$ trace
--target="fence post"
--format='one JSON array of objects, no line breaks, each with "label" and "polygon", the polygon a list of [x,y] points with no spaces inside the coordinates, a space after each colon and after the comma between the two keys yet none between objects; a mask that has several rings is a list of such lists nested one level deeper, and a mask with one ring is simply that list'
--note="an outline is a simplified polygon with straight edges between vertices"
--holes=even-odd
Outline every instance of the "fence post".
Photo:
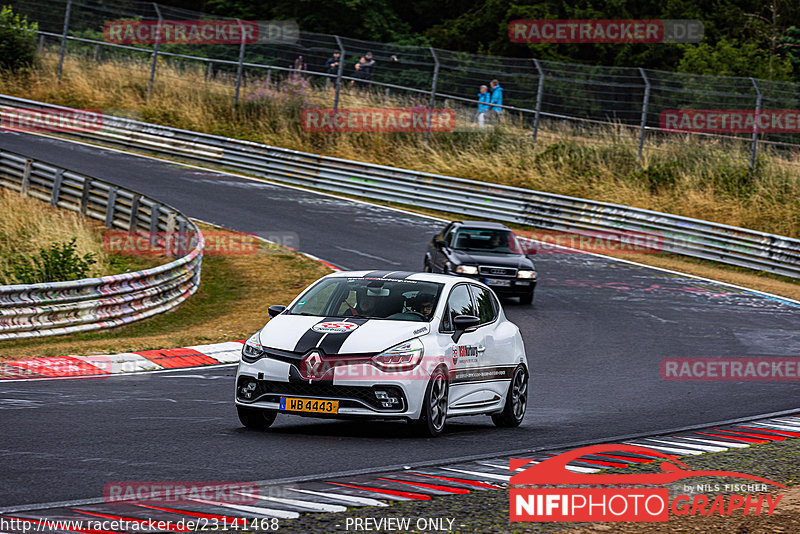
[{"label": "fence post", "polygon": [[23,174],[21,182],[21,186],[20,195],[26,198],[27,193],[30,183],[30,177],[32,169],[33,161],[32,159],[26,159],[24,166]]},{"label": "fence post", "polygon": [[54,180],[52,192],[51,197],[50,206],[57,207],[58,203],[63,180],[64,169],[58,169],[54,176]]},{"label": "fence post", "polygon": [[59,61],[57,73],[57,82],[59,85],[62,77],[63,66],[68,30],[71,11],[72,0],[67,0],[67,4],[65,14],[62,37],[60,51]]},{"label": "fence post", "polygon": [[439,71],[440,67],[440,63],[433,47],[428,47],[434,60],[434,67],[433,76],[426,123],[426,128],[425,141],[428,142],[430,136],[432,117],[433,108],[435,104],[435,98],[438,80]]},{"label": "fence post", "polygon": [[640,127],[638,146],[637,159],[641,159],[642,155],[645,132],[651,86],[648,78],[643,68],[639,68],[640,75],[641,75],[645,84],[645,88],[643,100]]},{"label": "fence post", "polygon": [[243,67],[243,62],[245,50],[245,34],[244,27],[240,19],[236,18],[237,22],[239,25],[242,36],[240,46],[238,63],[237,70],[237,74],[235,91],[234,102],[234,106],[238,105],[241,83]]},{"label": "fence post", "polygon": [[535,146],[540,120],[541,106],[543,98],[543,90],[545,78],[545,75],[538,59],[532,59],[537,70],[539,76],[534,121],[534,125],[532,135],[532,142]]},{"label": "fence post", "polygon": [[149,101],[151,97],[153,88],[155,75],[158,56],[159,45],[161,37],[161,29],[162,17],[158,3],[153,3],[153,7],[154,7],[159,20],[157,27],[157,33],[158,37],[154,45],[148,89],[147,100]]},{"label": "fence post", "polygon": [[345,50],[339,36],[335,35],[335,39],[339,48],[340,54],[339,63],[336,80],[335,91],[334,103],[333,108],[335,113],[338,109],[338,106],[340,97],[341,81],[343,73],[343,69],[345,61]]},{"label": "fence post", "polygon": [[750,165],[749,167],[751,172],[754,170],[758,144],[758,122],[761,109],[762,99],[762,94],[757,84],[755,79],[751,77],[750,80],[756,92],[756,100],[754,122],[752,138],[752,145],[751,150]]}]

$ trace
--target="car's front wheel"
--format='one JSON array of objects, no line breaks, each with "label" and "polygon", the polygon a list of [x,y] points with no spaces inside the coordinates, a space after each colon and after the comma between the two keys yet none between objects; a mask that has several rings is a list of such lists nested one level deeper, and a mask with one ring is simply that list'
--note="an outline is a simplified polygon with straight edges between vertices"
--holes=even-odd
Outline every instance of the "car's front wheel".
[{"label": "car's front wheel", "polygon": [[245,407],[241,406],[237,406],[238,417],[243,426],[256,430],[266,430],[272,425],[276,418],[277,414],[277,410],[271,410]]},{"label": "car's front wheel", "polygon": [[430,437],[435,437],[440,435],[443,431],[447,416],[449,393],[449,383],[447,375],[443,368],[439,367],[433,372],[426,391],[420,418],[414,422],[417,433],[423,436]]},{"label": "car's front wheel", "polygon": [[532,304],[534,297],[534,290],[529,293],[523,294],[519,296],[519,301],[521,305],[528,305]]},{"label": "car's front wheel", "polygon": [[502,412],[492,415],[492,419],[496,426],[503,427],[516,427],[520,425],[524,417],[527,405],[528,383],[528,374],[523,365],[519,365],[515,370],[512,377],[507,394],[505,406]]}]

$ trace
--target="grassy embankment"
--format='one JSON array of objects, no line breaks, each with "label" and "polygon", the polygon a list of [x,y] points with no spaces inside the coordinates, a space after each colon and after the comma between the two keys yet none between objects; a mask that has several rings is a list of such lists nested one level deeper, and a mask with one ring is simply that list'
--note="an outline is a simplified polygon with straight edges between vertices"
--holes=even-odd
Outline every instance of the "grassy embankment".
[{"label": "grassy embankment", "polygon": [[[96,63],[79,56],[68,56],[61,86],[55,83],[54,55],[45,55],[38,67],[27,74],[0,78],[0,92],[81,108],[94,108],[151,122],[256,141],[295,149],[462,177],[629,205],[795,237],[800,236],[800,167],[793,161],[798,154],[761,151],[755,172],[748,171],[749,144],[677,135],[647,139],[642,160],[636,159],[637,139],[632,131],[621,127],[573,127],[544,122],[535,147],[530,146],[530,133],[510,116],[502,125],[479,132],[470,121],[472,108],[458,108],[458,132],[434,134],[427,145],[421,134],[340,134],[303,132],[299,123],[301,105],[330,107],[333,90],[297,83],[293,90],[267,91],[268,97],[249,102],[247,96],[260,87],[251,80],[242,88],[242,104],[237,110],[232,107],[233,86],[223,75],[206,80],[204,70],[161,63],[152,99],[146,100],[149,64],[121,60]],[[800,290],[795,282],[668,255],[638,254],[623,257],[799,298]],[[388,102],[385,96],[345,89],[341,106],[381,106]],[[409,106],[415,102],[392,96],[388,104]]]},{"label": "grassy embankment", "polygon": [[[73,354],[112,353],[227,341],[246,338],[267,321],[266,307],[271,304],[287,303],[303,288],[319,277],[330,272],[328,268],[299,254],[263,243],[256,254],[240,255],[208,255],[204,258],[201,285],[198,292],[176,310],[130,325],[110,330],[27,340],[0,342],[0,360],[5,360]],[[54,241],[61,242],[77,237],[76,246],[80,255],[90,252],[95,253],[98,261],[93,267],[92,275],[105,275],[149,268],[170,261],[167,257],[109,255],[103,248],[103,228],[99,223],[81,218],[75,213],[51,207],[38,200],[24,198],[0,188],[0,273],[21,254],[30,255]],[[212,229],[206,225],[200,225],[205,230]]]}]

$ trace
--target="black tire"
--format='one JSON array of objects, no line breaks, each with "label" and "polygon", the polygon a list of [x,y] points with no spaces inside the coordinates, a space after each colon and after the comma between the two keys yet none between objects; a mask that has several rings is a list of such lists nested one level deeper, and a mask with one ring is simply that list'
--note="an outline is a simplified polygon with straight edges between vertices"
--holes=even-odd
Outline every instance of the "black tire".
[{"label": "black tire", "polygon": [[272,425],[276,418],[277,414],[277,410],[271,410],[245,407],[241,406],[237,406],[238,417],[243,426],[250,429],[259,430],[266,430]]},{"label": "black tire", "polygon": [[447,374],[443,368],[439,367],[433,373],[426,389],[421,415],[419,419],[413,422],[416,434],[425,437],[438,437],[443,431],[446,423],[448,399],[449,395],[449,382]]},{"label": "black tire", "polygon": [[492,419],[495,425],[499,427],[515,427],[519,426],[524,418],[527,405],[528,383],[528,373],[522,365],[519,365],[513,373],[507,394],[505,406],[502,412],[492,415]]},{"label": "black tire", "polygon": [[532,304],[534,296],[534,292],[532,291],[528,294],[524,294],[519,296],[519,301],[521,305],[528,305]]}]

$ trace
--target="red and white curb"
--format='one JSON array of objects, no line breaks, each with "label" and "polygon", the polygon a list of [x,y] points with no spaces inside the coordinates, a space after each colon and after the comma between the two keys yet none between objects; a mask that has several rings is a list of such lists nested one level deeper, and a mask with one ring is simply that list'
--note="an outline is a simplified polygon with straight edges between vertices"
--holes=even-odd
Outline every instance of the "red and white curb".
[{"label": "red and white curb", "polygon": [[97,377],[115,375],[239,363],[243,341],[226,342],[170,349],[138,351],[108,355],[72,356],[46,357],[26,360],[0,362],[0,380],[18,380]]},{"label": "red and white curb", "polygon": [[[246,505],[205,498],[185,499],[180,504],[127,501],[110,503],[101,498],[78,501],[0,508],[0,518],[13,527],[4,530],[14,534],[41,529],[43,520],[69,522],[54,531],[98,534],[102,532],[76,527],[74,522],[94,517],[144,523],[150,520],[192,521],[203,520],[234,525],[255,520],[275,520],[294,519],[305,513],[342,513],[351,508],[370,506],[383,506],[400,501],[427,501],[438,496],[463,494],[507,488],[512,473],[576,447],[571,448],[521,452],[510,457],[531,459],[529,463],[512,471],[509,467],[510,456],[358,474],[340,474],[293,482],[254,482],[247,496],[252,500]],[[630,439],[621,442],[647,447],[681,457],[800,438],[800,416],[791,414]],[[645,463],[660,462],[663,458],[621,451],[615,453],[611,447],[607,453],[583,456],[567,464],[567,469],[576,472],[587,473]],[[103,530],[102,534],[119,532],[114,530]]]}]

